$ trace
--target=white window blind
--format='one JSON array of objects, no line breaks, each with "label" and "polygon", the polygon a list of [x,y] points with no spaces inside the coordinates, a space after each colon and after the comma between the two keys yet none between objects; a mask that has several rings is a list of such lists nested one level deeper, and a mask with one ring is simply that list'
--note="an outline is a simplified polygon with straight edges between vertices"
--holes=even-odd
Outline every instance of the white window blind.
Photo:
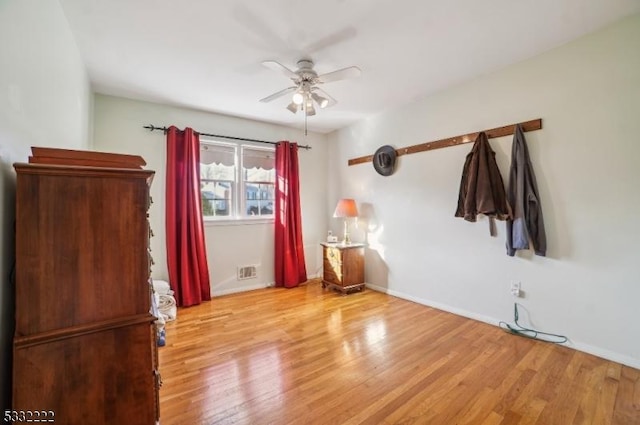
[{"label": "white window blind", "polygon": [[200,162],[204,164],[215,164],[229,166],[235,165],[235,147],[231,146],[216,145],[201,143]]},{"label": "white window blind", "polygon": [[275,153],[273,150],[257,149],[245,147],[243,149],[243,166],[245,169],[260,168],[266,170],[270,170],[274,168],[275,162]]}]

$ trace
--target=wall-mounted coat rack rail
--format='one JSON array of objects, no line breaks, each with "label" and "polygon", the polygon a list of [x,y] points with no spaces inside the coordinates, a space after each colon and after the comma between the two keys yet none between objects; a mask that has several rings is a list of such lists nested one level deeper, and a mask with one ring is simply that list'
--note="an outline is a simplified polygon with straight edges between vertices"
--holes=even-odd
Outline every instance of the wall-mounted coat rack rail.
[{"label": "wall-mounted coat rack rail", "polygon": [[[397,156],[405,155],[457,145],[474,142],[480,132],[476,132],[438,140],[396,149]],[[514,134],[516,124],[512,124],[501,127],[484,130],[488,138],[496,138]],[[542,129],[542,120],[538,119],[529,121],[520,123],[525,132]],[[348,160],[349,166],[372,161],[374,155],[369,155]]]}]

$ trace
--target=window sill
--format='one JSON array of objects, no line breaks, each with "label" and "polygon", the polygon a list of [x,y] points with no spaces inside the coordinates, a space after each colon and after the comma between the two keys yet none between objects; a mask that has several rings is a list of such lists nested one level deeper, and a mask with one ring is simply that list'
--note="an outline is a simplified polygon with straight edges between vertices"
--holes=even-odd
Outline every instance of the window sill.
[{"label": "window sill", "polygon": [[274,224],[274,217],[244,218],[235,218],[213,219],[209,219],[205,218],[203,219],[205,227],[213,226],[237,226],[244,225],[267,224]]}]

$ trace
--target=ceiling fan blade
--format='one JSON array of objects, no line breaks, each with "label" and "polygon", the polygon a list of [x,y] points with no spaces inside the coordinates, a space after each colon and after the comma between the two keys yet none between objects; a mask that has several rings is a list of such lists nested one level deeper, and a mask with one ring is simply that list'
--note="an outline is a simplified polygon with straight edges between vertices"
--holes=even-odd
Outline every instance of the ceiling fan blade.
[{"label": "ceiling fan blade", "polygon": [[257,12],[255,7],[248,7],[239,2],[234,2],[232,16],[236,23],[243,27],[249,37],[244,37],[240,32],[237,36],[251,44],[251,46],[263,51],[265,50],[275,52],[287,53],[290,49],[289,43],[280,37],[273,27],[269,26],[264,18]]},{"label": "ceiling fan blade", "polygon": [[345,68],[341,69],[331,72],[320,75],[316,78],[319,83],[325,83],[345,79],[359,77],[361,74],[361,69],[355,66]]},{"label": "ceiling fan blade", "polygon": [[329,103],[324,107],[330,107],[336,104],[337,100],[331,96],[325,91],[318,87],[314,87],[313,86],[312,91],[327,99]]},{"label": "ceiling fan blade", "polygon": [[276,61],[273,61],[269,60],[267,61],[263,61],[262,64],[266,67],[273,70],[280,72],[281,72],[289,78],[294,79],[299,79],[299,76],[295,72],[283,65]]},{"label": "ceiling fan blade", "polygon": [[345,41],[351,38],[354,38],[357,34],[357,30],[352,26],[348,26],[334,33],[328,35],[314,42],[303,47],[302,50],[307,55],[309,55],[316,52],[327,48],[331,46]]},{"label": "ceiling fan blade", "polygon": [[260,102],[262,102],[266,103],[272,101],[289,93],[294,92],[297,88],[296,86],[292,86],[277,92],[260,100]]}]

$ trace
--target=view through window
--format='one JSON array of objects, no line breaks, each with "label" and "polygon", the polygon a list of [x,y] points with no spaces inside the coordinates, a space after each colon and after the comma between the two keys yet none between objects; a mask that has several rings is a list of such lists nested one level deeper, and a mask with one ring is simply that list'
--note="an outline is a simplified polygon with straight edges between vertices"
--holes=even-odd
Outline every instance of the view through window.
[{"label": "view through window", "polygon": [[205,219],[234,219],[266,217],[272,217],[274,209],[275,167],[275,149],[205,140],[201,144],[200,175],[200,183],[203,215]]}]

